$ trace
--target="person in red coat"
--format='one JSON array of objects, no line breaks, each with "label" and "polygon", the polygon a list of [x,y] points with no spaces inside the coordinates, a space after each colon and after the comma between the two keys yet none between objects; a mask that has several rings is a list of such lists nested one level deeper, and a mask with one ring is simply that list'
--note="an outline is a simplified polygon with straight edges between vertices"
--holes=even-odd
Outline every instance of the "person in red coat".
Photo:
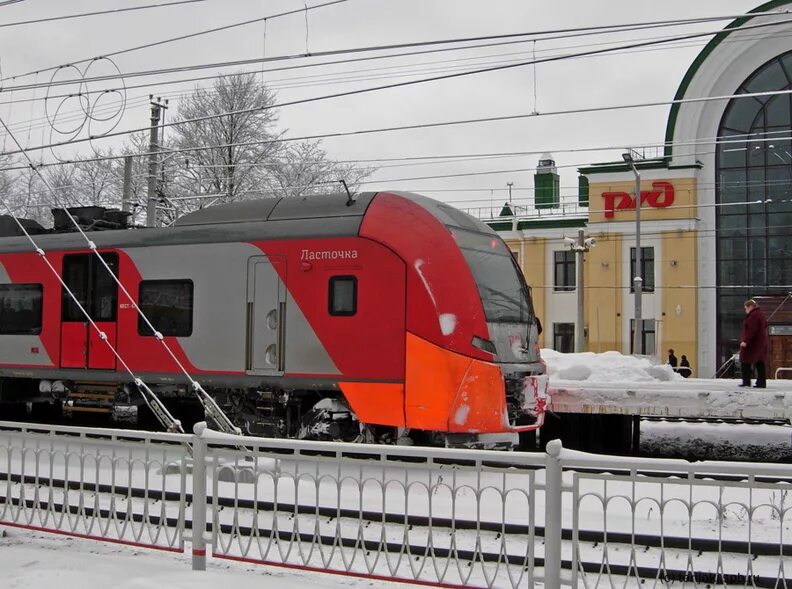
[{"label": "person in red coat", "polygon": [[769,341],[767,333],[767,321],[763,312],[754,300],[750,299],[744,303],[744,307],[746,315],[743,326],[740,344],[740,357],[742,382],[739,386],[744,387],[751,387],[752,367],[756,367],[756,379],[755,388],[766,388],[766,367],[765,363],[769,345]]}]

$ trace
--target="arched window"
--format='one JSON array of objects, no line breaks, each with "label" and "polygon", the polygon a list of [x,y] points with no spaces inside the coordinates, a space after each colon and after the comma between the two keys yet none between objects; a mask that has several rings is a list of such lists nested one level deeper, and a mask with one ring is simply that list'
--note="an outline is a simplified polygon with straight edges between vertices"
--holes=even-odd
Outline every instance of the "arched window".
[{"label": "arched window", "polygon": [[[771,96],[735,98],[728,104],[719,128],[716,164],[717,272],[717,336],[719,365],[739,350],[739,338],[744,315],[742,304],[748,297],[770,294],[785,294],[792,283],[792,238],[788,237],[792,229],[792,95],[784,94]],[[792,51],[768,62],[751,75],[735,94],[764,92],[792,89]]]}]

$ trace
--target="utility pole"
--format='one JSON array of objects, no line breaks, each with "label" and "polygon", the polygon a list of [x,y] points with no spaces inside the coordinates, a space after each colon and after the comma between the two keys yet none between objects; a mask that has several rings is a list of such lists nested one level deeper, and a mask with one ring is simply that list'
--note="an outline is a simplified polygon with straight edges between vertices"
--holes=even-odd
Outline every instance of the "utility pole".
[{"label": "utility pole", "polygon": [[577,305],[577,310],[575,336],[575,352],[579,353],[584,351],[585,344],[584,333],[584,270],[583,266],[584,254],[586,250],[584,243],[584,229],[578,229],[578,238],[576,250],[576,263]]},{"label": "utility pole", "polygon": [[122,211],[129,212],[131,207],[131,196],[132,176],[133,156],[125,156],[124,161],[124,168],[123,185],[121,207]]},{"label": "utility pole", "polygon": [[514,183],[512,182],[507,182],[507,186],[509,191],[509,203],[513,202],[512,201],[512,188]]},{"label": "utility pole", "polygon": [[597,244],[595,238],[586,238],[583,229],[579,229],[577,240],[570,238],[564,238],[570,249],[576,253],[576,296],[577,310],[575,326],[575,343],[574,352],[579,353],[585,351],[584,305],[584,254]]},{"label": "utility pole", "polygon": [[156,206],[158,198],[157,193],[157,186],[159,159],[160,143],[159,132],[161,113],[162,109],[167,109],[166,103],[162,104],[160,96],[155,101],[153,95],[150,95],[151,113],[150,139],[149,148],[149,161],[147,195],[146,220],[147,227],[154,227],[157,225]]},{"label": "utility pole", "polygon": [[623,154],[623,158],[631,168],[635,176],[635,183],[634,192],[635,196],[636,224],[635,255],[636,255],[635,274],[633,279],[635,302],[634,300],[635,313],[633,335],[633,355],[644,355],[642,334],[643,330],[642,311],[642,261],[641,238],[641,209],[640,174],[635,165],[632,150],[629,150]]}]

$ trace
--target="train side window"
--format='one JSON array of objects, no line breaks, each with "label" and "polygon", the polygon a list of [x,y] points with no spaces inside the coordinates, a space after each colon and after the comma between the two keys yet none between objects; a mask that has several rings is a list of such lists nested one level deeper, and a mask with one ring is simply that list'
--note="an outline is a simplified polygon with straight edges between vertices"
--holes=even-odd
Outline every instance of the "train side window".
[{"label": "train side window", "polygon": [[330,315],[339,316],[350,316],[355,314],[357,309],[357,280],[355,276],[334,276],[330,278],[329,287],[329,311]]},{"label": "train side window", "polygon": [[0,334],[37,335],[41,333],[42,327],[42,310],[43,288],[41,284],[2,284],[0,288]]},{"label": "train side window", "polygon": [[[176,280],[145,280],[140,282],[138,305],[156,330],[166,336],[191,336],[193,326],[193,281],[185,279]],[[138,333],[142,336],[155,336],[152,331],[140,315],[138,321]]]}]

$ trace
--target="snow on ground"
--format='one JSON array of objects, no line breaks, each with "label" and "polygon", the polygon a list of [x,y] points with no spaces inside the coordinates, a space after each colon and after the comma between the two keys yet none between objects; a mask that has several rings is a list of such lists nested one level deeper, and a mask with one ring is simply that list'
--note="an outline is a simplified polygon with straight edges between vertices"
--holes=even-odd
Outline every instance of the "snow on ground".
[{"label": "snow on ground", "polygon": [[29,532],[0,525],[0,570],[2,574],[0,585],[5,589],[39,589],[50,587],[61,589],[146,589],[217,589],[222,586],[236,589],[298,589],[353,587],[372,587],[376,584],[386,588],[405,587],[400,584],[256,565],[207,558],[207,571],[192,571],[190,556],[54,535]]}]

